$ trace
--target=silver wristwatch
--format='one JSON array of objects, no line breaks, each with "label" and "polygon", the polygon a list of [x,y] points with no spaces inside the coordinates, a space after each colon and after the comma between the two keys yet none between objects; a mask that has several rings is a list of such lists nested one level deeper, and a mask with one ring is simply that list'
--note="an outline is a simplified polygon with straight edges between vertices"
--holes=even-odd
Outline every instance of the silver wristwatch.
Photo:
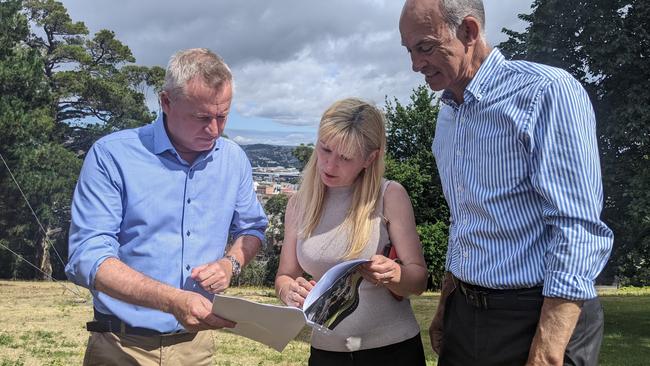
[{"label": "silver wristwatch", "polygon": [[232,277],[234,278],[239,276],[241,272],[241,265],[240,263],[234,256],[230,255],[226,255],[224,258],[228,259],[231,263],[232,267]]}]

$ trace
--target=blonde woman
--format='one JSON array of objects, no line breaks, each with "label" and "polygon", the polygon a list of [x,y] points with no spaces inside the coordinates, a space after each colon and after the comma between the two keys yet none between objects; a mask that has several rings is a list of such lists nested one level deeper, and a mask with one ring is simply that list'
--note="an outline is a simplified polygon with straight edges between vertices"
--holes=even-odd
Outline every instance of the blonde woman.
[{"label": "blonde woman", "polygon": [[[407,296],[420,294],[425,290],[427,273],[410,201],[405,189],[398,183],[383,179],[386,140],[383,114],[375,107],[359,99],[351,98],[336,102],[325,111],[320,122],[316,147],[304,170],[302,184],[297,194],[290,199],[285,217],[285,235],[275,286],[278,297],[287,305],[302,307],[305,298],[313,286],[328,269],[344,260],[362,258],[371,260],[360,269],[363,279],[359,289],[360,300],[356,310],[329,332],[313,331],[309,365],[361,365],[394,364],[425,365],[419,329]],[[381,254],[389,243],[393,245],[400,259],[399,263]],[[314,277],[311,281],[304,279],[303,272]],[[399,301],[394,295],[406,297]]]}]

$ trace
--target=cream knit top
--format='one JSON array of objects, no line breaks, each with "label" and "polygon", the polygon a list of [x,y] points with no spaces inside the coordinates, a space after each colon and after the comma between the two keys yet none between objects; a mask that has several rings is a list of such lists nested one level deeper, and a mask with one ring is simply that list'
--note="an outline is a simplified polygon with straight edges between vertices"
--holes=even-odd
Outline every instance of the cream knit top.
[{"label": "cream knit top", "polygon": [[[363,279],[359,289],[360,300],[357,309],[327,334],[314,330],[312,334],[311,343],[314,348],[330,351],[347,352],[380,347],[400,342],[411,338],[418,334],[420,330],[408,299],[397,301],[385,287],[377,286]],[[331,267],[343,261],[342,257],[346,250],[348,243],[347,232],[338,229],[344,220],[351,201],[352,187],[339,187],[327,189],[321,220],[311,236],[305,240],[297,239],[297,256],[300,266],[317,281]],[[383,217],[383,196],[389,181],[383,180],[380,200],[376,214],[372,220],[372,231],[369,242],[358,258],[368,258],[377,253],[381,253],[385,245],[390,243],[386,223]]]}]

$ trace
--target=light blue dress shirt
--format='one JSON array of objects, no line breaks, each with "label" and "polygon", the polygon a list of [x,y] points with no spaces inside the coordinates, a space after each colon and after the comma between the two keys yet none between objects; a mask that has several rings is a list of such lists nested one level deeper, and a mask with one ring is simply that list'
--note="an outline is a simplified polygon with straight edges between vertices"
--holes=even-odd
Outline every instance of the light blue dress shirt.
[{"label": "light blue dress shirt", "polygon": [[600,219],[602,204],[602,188],[594,113],[588,96],[578,81],[565,71],[548,66],[522,61],[506,61],[498,50],[494,48],[464,92],[464,102],[457,106],[448,92],[444,93],[432,147],[451,214],[449,242],[446,263],[447,270],[465,282],[494,289],[523,288],[543,285],[543,296],[580,300],[596,297],[594,281],[609,257],[613,240],[613,233]]},{"label": "light blue dress shirt", "polygon": [[95,276],[98,266],[107,258],[116,257],[135,270],[170,286],[196,291],[210,298],[190,276],[192,268],[222,258],[229,236],[233,240],[242,235],[253,235],[263,241],[267,219],[253,189],[251,166],[243,150],[231,140],[219,138],[211,151],[201,154],[191,166],[179,156],[168,138],[162,116],[151,124],[138,128],[117,132],[97,140],[87,155],[74,193],[69,243],[69,262],[66,267],[66,274],[70,280],[91,290],[95,308],[102,313],[115,315],[132,326],[152,329],[162,332],[172,332],[184,330],[173,315],[156,310],[122,302],[94,289]]}]

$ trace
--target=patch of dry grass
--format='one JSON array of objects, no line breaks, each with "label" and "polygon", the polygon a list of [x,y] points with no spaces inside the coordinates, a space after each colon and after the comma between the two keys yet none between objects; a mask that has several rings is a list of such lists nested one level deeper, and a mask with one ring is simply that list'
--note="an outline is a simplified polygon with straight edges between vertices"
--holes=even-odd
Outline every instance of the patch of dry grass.
[{"label": "patch of dry grass", "polygon": [[[0,366],[17,365],[70,365],[81,364],[88,335],[85,329],[85,322],[92,318],[92,307],[88,291],[77,289],[83,295],[81,299],[62,287],[60,283],[36,282],[0,281],[0,351]],[[65,285],[72,288],[71,284]]]},{"label": "patch of dry grass", "polygon": [[[21,366],[44,365],[54,366],[81,365],[88,335],[85,329],[85,323],[92,319],[92,304],[88,290],[76,288],[82,295],[82,299],[62,287],[62,283],[13,281],[0,281],[0,361],[0,366]],[[641,365],[650,357],[650,343],[647,330],[649,325],[647,315],[650,310],[650,289],[608,289],[601,293],[606,316],[605,336],[601,356],[601,365]],[[224,331],[213,332],[218,351],[214,358],[214,365],[227,366],[273,365],[290,366],[305,365],[309,354],[309,329],[307,328],[281,353],[255,342]],[[438,294],[429,292],[410,300],[421,328],[428,365],[435,365],[436,359],[430,348],[427,330],[438,300]],[[228,294],[260,302],[278,304],[272,288],[230,288]],[[631,342],[635,345],[630,349],[624,347]],[[64,283],[68,288],[74,287],[69,283]]]},{"label": "patch of dry grass", "polygon": [[[0,281],[0,362],[0,366],[28,366],[45,365],[54,366],[81,365],[88,336],[85,326],[86,322],[92,319],[92,301],[87,289],[76,288],[82,295],[82,299],[63,288],[62,283],[14,281]],[[309,353],[309,328],[305,328],[295,340],[281,353],[258,343],[232,334],[226,331],[214,331],[214,337],[218,351],[214,358],[214,365],[225,366],[275,365],[286,366],[306,365]],[[272,288],[230,288],[227,293],[232,296],[238,296],[259,302],[279,304]],[[426,294],[413,302],[420,324],[427,330],[435,301],[432,294]],[[435,364],[429,351],[429,365]],[[73,287],[72,283],[63,283],[68,287]],[[424,347],[429,348],[427,339]]]}]

